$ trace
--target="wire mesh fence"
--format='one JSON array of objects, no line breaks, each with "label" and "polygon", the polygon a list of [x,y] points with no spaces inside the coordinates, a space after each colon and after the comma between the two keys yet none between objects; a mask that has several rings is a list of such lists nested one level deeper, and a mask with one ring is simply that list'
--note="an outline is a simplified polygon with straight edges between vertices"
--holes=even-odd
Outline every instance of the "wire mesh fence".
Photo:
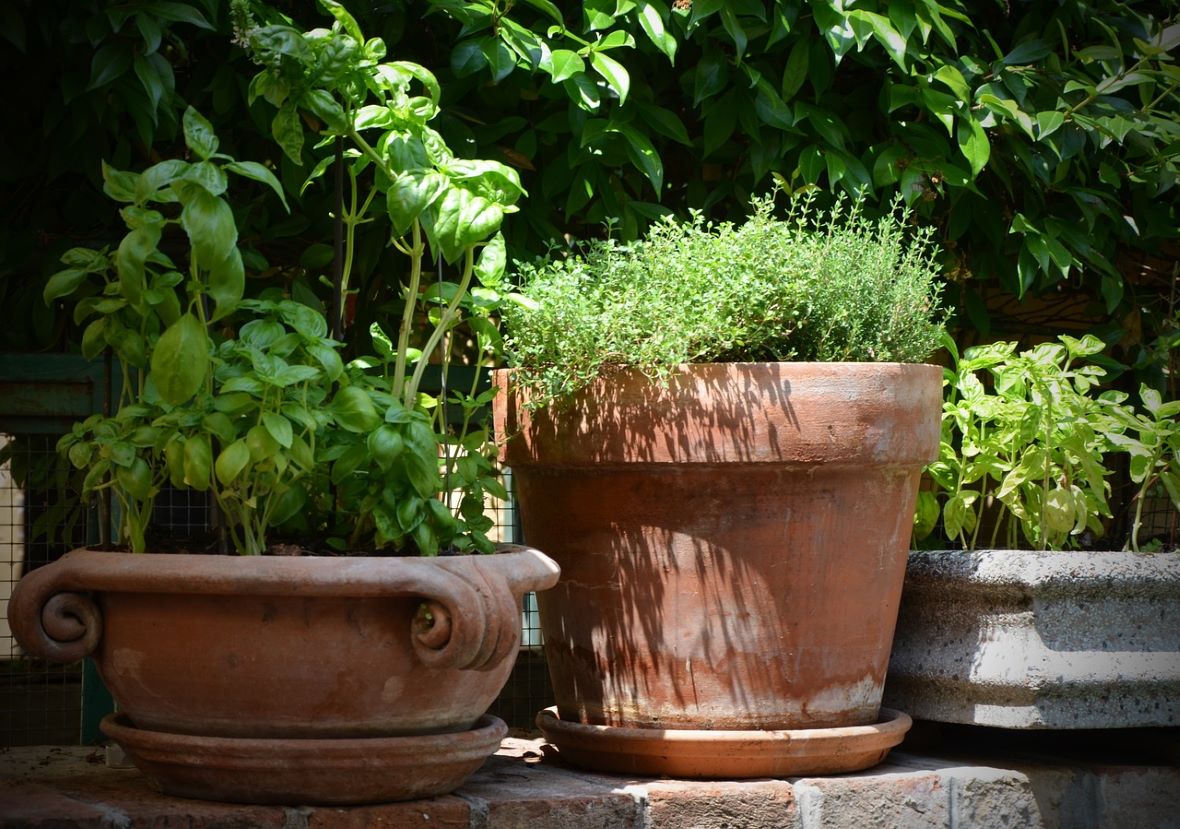
[{"label": "wire mesh fence", "polygon": [[64,472],[56,461],[56,435],[0,435],[0,538],[0,745],[70,744],[79,742],[82,716],[82,662],[60,666],[29,657],[18,647],[7,624],[7,605],[14,585],[24,574],[55,559],[70,549],[85,543],[95,515],[83,509]]}]

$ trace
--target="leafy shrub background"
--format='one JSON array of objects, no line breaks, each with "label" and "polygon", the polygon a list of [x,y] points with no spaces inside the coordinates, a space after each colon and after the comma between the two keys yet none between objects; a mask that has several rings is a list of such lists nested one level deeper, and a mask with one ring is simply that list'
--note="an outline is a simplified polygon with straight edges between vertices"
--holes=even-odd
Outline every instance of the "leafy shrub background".
[{"label": "leafy shrub background", "polygon": [[[937,235],[951,276],[961,340],[1045,333],[1066,325],[1095,331],[1157,388],[1169,353],[1178,343],[1174,268],[1178,227],[1176,188],[1179,4],[1167,2],[874,0],[732,0],[600,0],[559,6],[546,1],[348,2],[366,31],[384,37],[392,52],[436,71],[449,96],[440,130],[459,154],[502,159],[518,167],[530,196],[506,230],[512,256],[527,257],[563,234],[634,239],[654,218],[694,207],[715,220],[735,217],[772,182],[863,195],[883,211],[898,192]],[[246,105],[251,67],[233,40],[229,10],[215,0],[144,0],[115,4],[82,0],[64,7],[21,0],[0,8],[0,35],[9,40],[0,69],[20,82],[7,89],[9,129],[0,136],[0,176],[5,190],[0,225],[0,349],[60,348],[77,334],[68,317],[39,303],[40,289],[64,249],[119,236],[99,218],[99,159],[126,169],[182,153],[177,115],[190,103],[210,115],[230,154],[268,158],[292,195],[329,147],[304,146],[302,168],[279,156],[268,138],[273,112],[261,101]],[[312,302],[332,257],[322,201],[331,197],[330,175],[297,198],[289,217],[259,199],[237,207],[253,292],[271,284]],[[372,316],[398,311],[396,292],[383,291],[397,267],[382,245],[383,229],[369,225],[362,233],[355,271],[361,275],[354,336],[365,336]],[[261,20],[287,14],[306,26],[331,19],[306,1],[252,7]]]}]

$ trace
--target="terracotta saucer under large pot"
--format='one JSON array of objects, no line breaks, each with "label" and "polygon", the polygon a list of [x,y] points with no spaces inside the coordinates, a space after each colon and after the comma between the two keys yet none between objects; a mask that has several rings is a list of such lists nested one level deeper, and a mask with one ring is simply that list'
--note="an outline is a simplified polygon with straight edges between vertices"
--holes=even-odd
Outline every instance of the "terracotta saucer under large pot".
[{"label": "terracotta saucer under large pot", "polygon": [[[300,803],[376,802],[432,795],[453,789],[498,746],[504,724],[480,719],[508,678],[520,640],[521,594],[553,586],[560,571],[548,557],[528,547],[505,547],[495,555],[428,558],[366,557],[255,557],[113,553],[78,550],[26,576],[13,592],[8,615],[15,637],[30,655],[66,663],[91,655],[122,713],[108,724],[135,763],[164,791],[188,796],[256,802],[290,802],[289,779],[299,779]],[[198,745],[202,755],[202,773],[196,783],[174,756]],[[405,766],[426,749],[434,754],[428,782],[412,779]],[[256,766],[268,754],[284,757],[284,777]],[[457,752],[447,771],[445,752]]]},{"label": "terracotta saucer under large pot", "polygon": [[[563,569],[559,586],[538,597],[545,648],[556,697],[556,714],[538,718],[549,739],[575,763],[592,755],[595,768],[635,771],[635,747],[642,741],[647,773],[682,774],[680,731],[719,732],[731,745],[770,747],[764,763],[727,763],[722,748],[705,776],[764,776],[781,768],[790,738],[828,747],[795,766],[795,773],[854,770],[877,763],[905,731],[909,718],[881,717],[880,701],[898,609],[920,472],[938,453],[942,371],[937,366],[888,363],[769,363],[681,365],[661,384],[632,369],[613,372],[567,401],[535,409],[509,371],[497,372],[496,427],[503,444],[502,458],[512,470],[525,537],[551,554]],[[815,738],[818,729],[836,729],[826,741]]]}]

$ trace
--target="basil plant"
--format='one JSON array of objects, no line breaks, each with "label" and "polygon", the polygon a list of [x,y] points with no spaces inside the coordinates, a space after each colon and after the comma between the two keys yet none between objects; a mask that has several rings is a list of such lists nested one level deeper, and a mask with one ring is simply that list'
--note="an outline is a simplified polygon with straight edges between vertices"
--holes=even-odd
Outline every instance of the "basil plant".
[{"label": "basil plant", "polygon": [[[439,112],[439,85],[427,69],[405,62],[381,62],[385,48],[379,39],[364,40],[353,19],[336,3],[324,3],[337,19],[333,28],[302,32],[286,24],[257,25],[236,5],[239,38],[263,66],[250,91],[276,106],[272,132],[285,154],[302,163],[303,120],[321,125],[318,138],[329,145],[341,140],[352,192],[342,216],[345,240],[340,293],[347,293],[357,224],[380,218],[388,222],[389,244],[405,255],[406,271],[388,280],[404,300],[394,337],[373,325],[374,352],[346,362],[323,312],[273,292],[245,299],[245,273],[228,190],[240,176],[266,184],[286,203],[281,184],[264,164],[235,161],[221,152],[210,124],[191,107],[182,118],[190,160],[167,159],[137,174],[103,169],[106,193],[120,203],[128,232],[114,250],[71,249],[43,291],[47,302],[73,297],[75,320],[87,323],[81,348],[90,359],[111,348],[122,371],[122,396],[114,416],[93,416],[75,427],[58,445],[76,467],[86,470],[84,495],[109,490],[117,501],[120,540],[136,552],[147,549],[153,503],[165,485],[211,493],[235,551],[260,555],[281,539],[358,552],[491,552],[485,496],[507,497],[492,465],[493,443],[472,415],[488,402],[489,393],[454,393],[451,399],[463,414],[459,428],[449,427],[439,400],[420,391],[427,364],[450,361],[457,327],[475,344],[477,366],[499,343],[493,320],[506,258],[500,224],[523,193],[516,171],[497,162],[457,159],[429,123]],[[432,252],[458,267],[457,282],[427,281]],[[173,257],[178,235],[187,242],[185,258]],[[332,157],[310,170],[309,181],[320,175]]]}]

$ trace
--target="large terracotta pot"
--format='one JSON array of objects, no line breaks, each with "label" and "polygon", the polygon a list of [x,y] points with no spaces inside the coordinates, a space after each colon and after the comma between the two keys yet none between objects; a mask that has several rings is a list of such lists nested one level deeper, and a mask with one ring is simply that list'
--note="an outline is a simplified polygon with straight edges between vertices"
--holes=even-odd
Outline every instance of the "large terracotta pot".
[{"label": "large terracotta pot", "polygon": [[[553,585],[559,572],[554,563],[538,551],[517,546],[494,555],[433,558],[236,557],[197,555],[138,555],[79,550],[24,577],[13,594],[8,615],[16,638],[32,656],[70,662],[91,654],[123,717],[110,725],[127,748],[127,739],[157,746],[164,734],[178,753],[192,748],[180,736],[201,738],[206,752],[241,755],[246,745],[262,760],[285,741],[299,740],[315,763],[315,744],[353,757],[334,761],[346,779],[324,785],[318,796],[299,786],[276,792],[239,792],[231,769],[227,773],[232,799],[269,800],[298,796],[302,801],[355,802],[434,793],[392,787],[398,777],[357,796],[348,794],[349,762],[364,764],[366,754],[399,752],[395,737],[470,733],[507,680],[519,645],[521,595]],[[466,757],[467,772],[446,787],[452,788],[498,746],[503,724],[489,729],[482,727],[488,750]],[[195,791],[159,779],[165,789],[186,795]],[[227,796],[224,792],[196,790],[196,796]],[[259,740],[276,740],[270,751]]]},{"label": "large terracotta pot", "polygon": [[634,371],[615,371],[562,406],[530,410],[508,371],[497,375],[496,424],[517,491],[525,538],[553,554],[564,574],[556,589],[537,597],[559,719],[567,723],[653,729],[781,730],[858,726],[876,724],[898,606],[921,467],[938,455],[942,371],[927,364],[695,364],[678,368],[663,386]]}]

